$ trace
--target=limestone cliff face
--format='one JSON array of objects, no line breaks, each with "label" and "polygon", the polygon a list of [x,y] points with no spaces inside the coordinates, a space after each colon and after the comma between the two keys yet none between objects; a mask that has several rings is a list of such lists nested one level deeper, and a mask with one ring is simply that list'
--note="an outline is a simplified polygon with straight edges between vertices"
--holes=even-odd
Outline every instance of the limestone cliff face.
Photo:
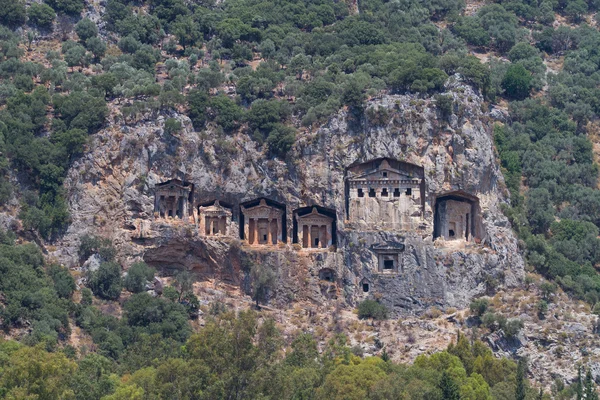
[{"label": "limestone cliff face", "polygon": [[[514,286],[523,275],[523,261],[508,222],[500,210],[500,204],[506,200],[503,179],[494,155],[491,125],[481,98],[470,87],[452,79],[445,94],[454,98],[453,114],[443,117],[432,98],[422,99],[409,95],[385,96],[369,101],[365,118],[356,123],[342,110],[317,130],[299,132],[295,146],[284,160],[268,158],[260,147],[245,134],[228,137],[193,131],[189,118],[179,115],[174,116],[184,124],[182,131],[172,136],[163,133],[164,117],[134,126],[125,126],[116,121],[95,136],[89,152],[72,166],[65,184],[74,222],[54,254],[63,262],[75,267],[78,238],[87,232],[112,238],[124,266],[139,258],[166,270],[189,268],[202,277],[212,277],[250,288],[249,265],[253,262],[267,264],[276,271],[278,283],[271,294],[271,302],[281,304],[297,299],[321,302],[334,297],[352,304],[361,298],[375,296],[398,312],[417,312],[431,306],[465,306],[471,297],[485,293],[493,285]],[[344,179],[346,169],[350,164],[386,157],[424,167],[425,199],[421,228],[407,231],[360,229],[347,223]],[[234,224],[230,238],[204,238],[192,222],[176,220],[170,222],[154,217],[154,185],[173,178],[184,180],[194,184],[194,206],[216,199],[232,205]],[[437,196],[458,190],[478,198],[480,210],[481,244],[433,240],[434,211],[432,207]],[[261,248],[247,246],[239,238],[239,203],[263,196],[286,205],[287,244]],[[334,209],[337,217],[337,247],[329,251],[305,251],[292,244],[292,210],[313,205]],[[397,273],[378,273],[378,247],[400,243],[404,245]],[[332,270],[334,282],[321,279],[318,274],[326,268]],[[363,283],[369,284],[367,293],[363,291]]]}]

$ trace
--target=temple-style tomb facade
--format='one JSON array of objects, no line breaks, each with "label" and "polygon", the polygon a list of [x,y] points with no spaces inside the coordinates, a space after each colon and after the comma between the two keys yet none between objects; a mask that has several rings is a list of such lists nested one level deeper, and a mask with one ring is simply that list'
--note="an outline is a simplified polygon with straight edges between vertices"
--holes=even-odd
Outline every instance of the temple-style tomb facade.
[{"label": "temple-style tomb facade", "polygon": [[423,168],[415,165],[386,158],[382,158],[351,166],[347,169],[346,178],[346,198],[347,218],[350,223],[358,224],[360,228],[395,230],[414,230],[422,220],[425,194],[424,189]]},{"label": "temple-style tomb facade", "polygon": [[176,218],[185,219],[189,218],[190,212],[189,204],[193,195],[193,184],[175,179],[170,180],[156,185],[154,190],[155,196],[154,212],[161,218]]},{"label": "temple-style tomb facade", "polygon": [[232,213],[231,206],[225,204],[221,204],[218,199],[214,201],[198,206],[198,217],[199,233],[204,236],[230,236],[230,228],[232,220]]},{"label": "temple-style tomb facade", "polygon": [[316,206],[312,207],[306,207],[303,209],[299,209],[294,212],[295,219],[294,223],[297,236],[295,242],[299,243],[305,249],[315,249],[328,248],[333,245],[334,217],[330,215],[335,212],[330,213],[320,212]]},{"label": "temple-style tomb facade", "polygon": [[279,204],[273,201],[263,198],[246,203],[240,206],[243,219],[243,238],[249,245],[272,245],[285,242],[284,227],[285,206]]}]

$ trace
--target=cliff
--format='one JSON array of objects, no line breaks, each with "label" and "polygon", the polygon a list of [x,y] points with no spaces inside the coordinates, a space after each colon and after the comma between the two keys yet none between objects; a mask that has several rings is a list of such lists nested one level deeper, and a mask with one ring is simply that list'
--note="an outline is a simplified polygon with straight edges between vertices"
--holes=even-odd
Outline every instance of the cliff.
[{"label": "cliff", "polygon": [[[480,95],[453,77],[442,95],[453,97],[451,113],[442,113],[434,98],[421,98],[411,95],[387,95],[369,100],[363,117],[358,121],[343,110],[317,129],[299,132],[295,145],[284,159],[273,159],[244,132],[228,137],[212,132],[194,132],[188,117],[172,115],[182,123],[184,129],[172,135],[163,132],[165,116],[133,126],[124,125],[115,113],[107,128],[95,135],[87,153],[71,167],[65,182],[73,222],[52,255],[71,267],[77,266],[77,249],[80,237],[87,233],[109,237],[117,248],[120,261],[126,266],[140,258],[166,272],[176,269],[191,269],[201,278],[214,278],[238,285],[249,292],[251,284],[249,271],[253,263],[261,263],[275,269],[277,281],[270,294],[270,303],[282,305],[294,300],[309,300],[320,304],[333,296],[352,304],[365,297],[376,297],[398,313],[419,312],[433,305],[445,307],[465,307],[472,297],[503,287],[516,286],[523,275],[524,265],[511,229],[500,208],[506,197],[503,180],[495,155],[489,114]],[[346,179],[348,166],[382,158],[396,160],[422,168],[424,191],[422,212],[414,229],[389,229],[348,220]],[[287,243],[270,246],[249,246],[240,227],[240,204],[263,197],[285,206],[284,226]],[[470,240],[446,240],[434,237],[436,200],[457,192],[477,201],[478,234]],[[335,211],[336,243],[328,249],[307,250],[292,242],[297,235],[294,229],[294,210],[314,205]],[[183,219],[160,218],[155,211],[154,186],[174,178],[193,184],[194,192],[189,204],[194,213]],[[197,222],[197,206],[215,199],[230,205],[233,212],[229,236],[205,237]],[[399,268],[391,273],[381,273],[377,249],[395,245],[401,247]],[[324,277],[325,268],[332,275]]]}]

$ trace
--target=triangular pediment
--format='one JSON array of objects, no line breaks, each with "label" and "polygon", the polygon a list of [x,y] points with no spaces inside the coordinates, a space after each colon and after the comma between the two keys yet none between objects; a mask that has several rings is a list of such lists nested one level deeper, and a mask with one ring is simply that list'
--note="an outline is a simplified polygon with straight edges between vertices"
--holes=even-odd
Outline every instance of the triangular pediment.
[{"label": "triangular pediment", "polygon": [[[383,179],[392,180],[405,180],[414,179],[414,177],[408,174],[401,171],[396,170],[392,168],[382,168],[352,177],[353,180],[385,180]],[[385,172],[387,176],[384,176],[384,172]]]}]

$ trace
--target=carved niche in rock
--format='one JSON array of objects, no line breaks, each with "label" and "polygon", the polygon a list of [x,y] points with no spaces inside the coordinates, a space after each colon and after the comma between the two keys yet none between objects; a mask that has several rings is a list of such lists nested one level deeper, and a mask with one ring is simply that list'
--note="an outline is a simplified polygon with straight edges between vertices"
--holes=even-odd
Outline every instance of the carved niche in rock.
[{"label": "carved niche in rock", "polygon": [[241,212],[241,238],[251,245],[271,245],[286,242],[285,213],[285,206],[269,199],[263,198],[244,203],[240,206]]},{"label": "carved niche in rock", "polygon": [[362,228],[404,230],[415,230],[422,221],[425,197],[424,188],[424,168],[415,165],[387,158],[381,158],[348,167],[346,173],[346,209],[348,222],[352,225]]},{"label": "carved niche in rock", "polygon": [[212,202],[202,204],[198,207],[199,225],[199,233],[203,236],[230,236],[230,229],[232,218],[232,213],[231,206],[228,204],[219,202],[219,199]]},{"label": "carved niche in rock", "polygon": [[371,250],[377,255],[378,263],[378,273],[397,273],[402,270],[403,262],[403,255],[405,247],[403,243],[391,242],[387,242],[389,243],[373,245]]},{"label": "carved niche in rock", "polygon": [[154,211],[160,218],[178,218],[186,220],[189,219],[191,207],[189,207],[193,194],[193,184],[176,179],[172,179],[162,183],[155,185],[154,192],[155,196]]},{"label": "carved niche in rock", "polygon": [[482,229],[479,202],[477,197],[461,191],[456,191],[437,197],[435,201],[434,224],[434,238],[441,237],[448,241],[457,240],[461,240],[470,241],[481,238]]},{"label": "carved niche in rock", "polygon": [[294,243],[299,243],[305,249],[326,249],[335,244],[336,234],[335,211],[316,206],[300,208],[294,211],[294,235],[293,239]]}]

